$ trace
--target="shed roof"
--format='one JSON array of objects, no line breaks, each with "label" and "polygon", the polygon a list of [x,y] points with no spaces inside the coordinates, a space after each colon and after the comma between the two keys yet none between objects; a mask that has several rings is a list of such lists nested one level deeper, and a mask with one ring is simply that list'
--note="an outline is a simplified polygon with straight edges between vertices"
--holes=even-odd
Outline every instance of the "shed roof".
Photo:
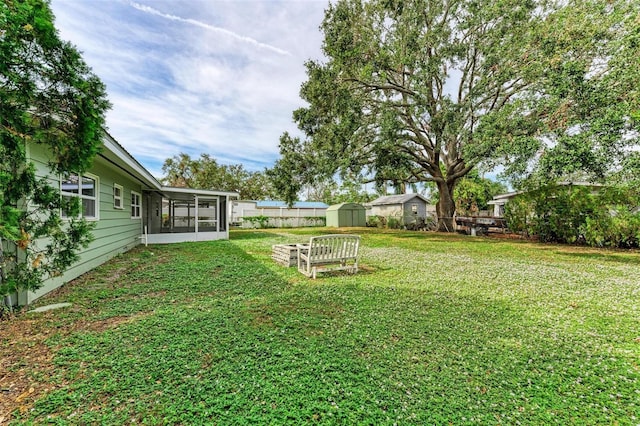
[{"label": "shed roof", "polygon": [[429,200],[421,194],[413,193],[411,194],[404,194],[396,195],[382,196],[373,201],[368,204],[371,205],[388,205],[403,204],[416,198],[428,204]]},{"label": "shed roof", "polygon": [[346,202],[344,203],[343,203],[332,205],[327,208],[327,211],[334,211],[343,209],[344,210],[365,210],[365,208],[362,204],[356,203],[350,203]]}]

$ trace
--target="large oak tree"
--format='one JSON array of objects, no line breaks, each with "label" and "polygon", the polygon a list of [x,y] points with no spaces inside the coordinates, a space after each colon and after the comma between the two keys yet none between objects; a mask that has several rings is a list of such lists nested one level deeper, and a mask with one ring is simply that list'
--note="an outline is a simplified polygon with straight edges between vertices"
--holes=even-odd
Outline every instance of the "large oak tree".
[{"label": "large oak tree", "polygon": [[303,184],[347,170],[371,176],[378,182],[435,182],[439,195],[437,210],[440,230],[451,230],[455,209],[454,190],[458,181],[476,167],[503,167],[505,175],[518,180],[542,173],[547,178],[579,173],[592,178],[604,178],[611,170],[619,169],[637,141],[634,118],[638,115],[639,19],[637,2],[622,0],[498,0],[489,2],[473,0],[338,0],[327,8],[322,27],[326,60],[306,63],[308,79],[299,92],[309,106],[294,111],[294,119],[306,137],[302,140],[284,133],[280,141],[281,157],[271,174],[278,189],[292,199]]}]

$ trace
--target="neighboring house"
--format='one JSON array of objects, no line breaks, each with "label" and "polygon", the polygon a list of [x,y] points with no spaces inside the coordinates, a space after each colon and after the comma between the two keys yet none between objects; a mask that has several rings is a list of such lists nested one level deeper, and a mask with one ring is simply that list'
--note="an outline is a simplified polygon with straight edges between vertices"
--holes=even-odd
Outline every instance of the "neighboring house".
[{"label": "neighboring house", "polygon": [[400,220],[404,224],[412,223],[419,218],[425,219],[429,216],[435,216],[436,213],[435,206],[431,205],[425,197],[420,194],[407,194],[383,196],[367,204],[367,216],[381,216],[387,218],[394,218]]},{"label": "neighboring house", "polygon": [[489,215],[495,217],[504,217],[506,203],[507,203],[516,196],[523,193],[523,191],[516,191],[507,193],[499,194],[493,197],[494,198],[486,203],[490,206],[494,206],[489,208]]},{"label": "neighboring house", "polygon": [[[489,214],[494,217],[504,217],[505,211],[505,205],[511,200],[515,197],[519,195],[524,193],[524,191],[516,191],[495,195],[494,198],[486,203],[490,206],[493,206],[493,208],[489,210]],[[560,182],[556,185],[563,186],[568,186],[572,185],[577,186],[586,186],[591,187],[593,191],[598,191],[596,190],[604,185],[600,184],[587,182]]]},{"label": "neighboring house", "polygon": [[328,205],[321,202],[295,202],[291,208],[288,207],[286,202],[269,200],[262,201],[246,200],[239,200],[233,202],[231,217],[231,223],[244,227],[255,227],[257,222],[250,220],[246,220],[243,218],[254,218],[262,216],[268,218],[266,225],[274,227],[285,227],[316,226],[323,225],[326,212]]},{"label": "neighboring house", "polygon": [[84,174],[52,175],[47,163],[49,156],[41,145],[27,145],[28,160],[35,164],[38,176],[47,178],[52,186],[58,186],[63,197],[77,197],[81,199],[82,210],[81,215],[90,221],[97,222],[93,232],[94,240],[89,247],[80,253],[80,260],[69,268],[63,275],[47,280],[39,290],[18,295],[18,303],[24,304],[28,303],[101,264],[118,254],[126,251],[143,242],[154,243],[165,243],[227,239],[229,226],[228,208],[231,198],[236,198],[238,193],[167,187],[163,186],[114,139],[105,132],[102,150],[96,157],[90,170]]}]

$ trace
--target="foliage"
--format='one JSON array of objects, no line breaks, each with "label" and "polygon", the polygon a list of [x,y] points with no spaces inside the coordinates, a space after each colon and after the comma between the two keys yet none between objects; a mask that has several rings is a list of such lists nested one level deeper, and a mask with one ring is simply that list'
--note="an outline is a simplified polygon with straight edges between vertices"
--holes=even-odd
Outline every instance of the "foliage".
[{"label": "foliage", "polygon": [[306,201],[318,201],[323,202],[328,205],[332,205],[349,202],[354,203],[366,203],[378,197],[376,193],[367,192],[362,178],[352,175],[348,175],[339,179],[340,183],[333,179],[327,179],[323,181],[316,181],[316,183],[303,186],[302,191],[306,196]]},{"label": "foliage", "polygon": [[272,227],[269,224],[271,218],[267,216],[261,215],[257,216],[245,216],[243,217],[243,221],[250,223],[256,227],[261,228],[265,228]]},{"label": "foliage", "polygon": [[379,196],[375,193],[367,192],[363,183],[364,179],[353,175],[349,175],[341,178],[341,184],[338,188],[332,195],[333,196],[324,202],[331,205],[349,202],[352,203],[366,203],[372,201]]},{"label": "foliage", "polygon": [[[322,181],[317,181],[312,184],[308,184],[303,186],[301,191],[302,197],[305,201],[323,202],[329,205],[333,204],[334,194],[336,194],[338,190],[338,183],[333,179],[326,179]],[[292,208],[292,205],[288,206]]]},{"label": "foliage", "polygon": [[521,234],[527,237],[531,236],[530,232],[534,231],[532,223],[535,219],[535,213],[533,204],[528,201],[525,197],[520,196],[516,196],[505,205],[504,217],[510,231]]},{"label": "foliage", "polygon": [[632,212],[623,208],[615,212],[615,215],[602,215],[596,219],[586,218],[584,226],[584,237],[587,244],[598,247],[635,248],[640,247],[640,213],[636,212]]},{"label": "foliage", "polygon": [[187,154],[181,153],[172,158],[166,159],[161,170],[166,174],[161,181],[169,186],[216,190],[223,191],[238,192],[241,199],[252,200],[273,199],[274,192],[265,172],[253,171],[246,170],[242,164],[226,165],[221,165],[208,154],[201,154],[199,159],[193,159]]},{"label": "foliage", "polygon": [[375,227],[380,228],[384,227],[384,225],[386,220],[381,216],[373,215],[371,216],[367,216],[367,221],[366,226],[369,227]]},{"label": "foliage", "polygon": [[[560,45],[572,43],[574,35],[590,35],[591,41],[587,39],[575,44],[573,49],[562,54],[554,53],[549,74],[554,78],[548,80],[546,90],[550,95],[545,109],[550,118],[544,139],[540,140],[540,157],[537,177],[549,181],[560,177],[603,182],[612,174],[638,174],[640,170],[635,160],[640,134],[640,92],[637,85],[640,80],[640,3],[631,1],[619,0],[610,2],[580,2],[586,6],[581,14],[570,9],[562,10],[548,21],[542,41],[553,49]],[[596,54],[590,55],[591,49]]]},{"label": "foliage", "polygon": [[386,223],[386,228],[391,229],[401,229],[402,225],[402,219],[395,217],[388,217]]},{"label": "foliage", "polygon": [[306,226],[320,226],[318,227],[326,226],[326,216],[305,216],[303,218],[308,225]]},{"label": "foliage", "polygon": [[480,164],[489,169],[503,164],[507,176],[521,180],[531,175],[532,160],[544,176],[552,178],[570,173],[587,173],[599,178],[620,164],[628,147],[638,143],[632,118],[638,115],[639,36],[638,3],[625,0],[606,2],[574,0],[540,1],[501,0],[492,2],[429,0],[339,0],[328,6],[323,23],[325,62],[307,61],[307,81],[302,85],[301,96],[309,105],[294,112],[294,119],[305,136],[304,140],[284,134],[280,145],[281,157],[271,173],[280,179],[276,188],[285,196],[295,195],[303,184],[344,171],[370,176],[379,184],[390,181],[397,183],[434,182],[438,188],[437,211],[441,230],[453,229],[455,188],[460,180]]},{"label": "foliage", "polygon": [[369,216],[367,219],[367,227],[375,227],[383,229],[390,229],[397,230],[401,229],[420,230],[435,230],[435,223],[432,223],[432,218],[429,217],[425,218],[410,218],[398,216],[382,216],[379,215],[375,216]]},{"label": "foliage", "polygon": [[[0,335],[12,345],[0,344],[0,349],[32,357],[41,346],[46,360],[26,368],[7,369],[4,375],[29,374],[25,389],[10,389],[6,399],[15,424],[277,424],[527,424],[636,424],[639,417],[637,351],[640,279],[639,253],[546,245],[460,236],[371,229],[362,233],[360,264],[364,269],[357,274],[327,274],[315,281],[303,278],[295,268],[285,268],[271,261],[271,245],[305,242],[319,230],[232,231],[230,241],[223,241],[142,247],[117,258],[67,287],[63,295],[48,298],[40,303],[71,302],[74,306],[51,313],[31,314],[16,318],[16,335]],[[13,397],[26,393],[19,403]]]},{"label": "foliage", "polygon": [[585,243],[593,246],[626,248],[640,247],[640,195],[636,189],[618,186],[602,187],[567,185],[545,185],[527,191],[507,203],[505,207],[505,217],[511,230],[538,237],[543,241],[567,243]]},{"label": "foliage", "polygon": [[291,206],[302,197],[307,201],[319,201],[331,205],[346,202],[367,202],[377,197],[363,189],[366,182],[364,178],[358,174],[347,171],[340,175],[322,176],[314,176],[311,168],[299,166],[306,162],[306,158],[313,156],[312,152],[303,155],[301,151],[303,147],[298,138],[293,138],[286,132],[281,136],[279,145],[281,153],[287,152],[277,162],[278,166],[265,172],[275,191]]},{"label": "foliage", "polygon": [[68,205],[46,179],[37,179],[34,165],[28,160],[26,147],[40,145],[49,152],[50,166],[52,173],[71,172],[82,172],[89,167],[101,144],[105,112],[109,106],[103,84],[90,70],[75,47],[59,39],[48,2],[38,0],[4,1],[0,5],[0,109],[0,295],[4,296],[19,289],[36,290],[46,277],[61,273],[77,259],[77,250],[90,242],[90,225],[83,220],[61,221],[60,209],[79,212],[79,205]]},{"label": "foliage", "polygon": [[482,178],[472,178],[464,177],[459,183],[455,190],[456,197],[456,210],[462,214],[469,212],[477,212],[480,210],[488,210],[490,207],[488,202],[492,200],[495,195],[506,192],[507,189],[505,185],[501,183]]},{"label": "foliage", "polygon": [[261,215],[257,216],[247,216],[243,217],[243,222],[247,222],[253,226],[251,227],[262,229],[280,227],[292,227],[299,226],[297,227],[312,226],[326,226],[326,217],[322,216],[306,216],[302,217],[294,216],[282,216],[272,217]]},{"label": "foliage", "polygon": [[454,197],[456,201],[456,210],[459,215],[477,215],[480,210],[487,210],[489,207],[488,203],[494,196],[507,191],[506,186],[499,182],[494,181],[490,179],[481,177],[476,170],[472,170],[468,175],[460,179],[454,190]]},{"label": "foliage", "polygon": [[597,198],[599,209],[594,217],[587,217],[584,226],[584,235],[586,242],[590,245],[599,247],[636,248],[640,247],[640,191],[636,185],[619,185],[604,188]]}]

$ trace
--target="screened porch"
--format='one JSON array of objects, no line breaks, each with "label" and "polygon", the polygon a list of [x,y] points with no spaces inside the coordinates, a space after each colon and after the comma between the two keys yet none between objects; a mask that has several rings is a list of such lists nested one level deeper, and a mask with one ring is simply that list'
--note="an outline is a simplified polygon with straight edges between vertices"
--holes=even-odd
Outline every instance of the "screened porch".
[{"label": "screened porch", "polygon": [[143,197],[143,241],[150,244],[157,243],[167,243],[193,241],[204,241],[228,238],[228,215],[229,198],[238,195],[233,193],[182,188],[171,188],[163,187],[161,191],[147,191]]}]

